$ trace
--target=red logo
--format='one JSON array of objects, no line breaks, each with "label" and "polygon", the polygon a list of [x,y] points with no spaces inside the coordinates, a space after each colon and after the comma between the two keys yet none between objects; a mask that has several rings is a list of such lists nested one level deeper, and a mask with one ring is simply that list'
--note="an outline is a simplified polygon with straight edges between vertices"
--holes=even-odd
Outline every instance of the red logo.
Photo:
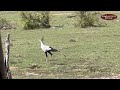
[{"label": "red logo", "polygon": [[117,18],[118,17],[114,14],[105,14],[101,16],[102,19],[107,20],[113,20]]}]

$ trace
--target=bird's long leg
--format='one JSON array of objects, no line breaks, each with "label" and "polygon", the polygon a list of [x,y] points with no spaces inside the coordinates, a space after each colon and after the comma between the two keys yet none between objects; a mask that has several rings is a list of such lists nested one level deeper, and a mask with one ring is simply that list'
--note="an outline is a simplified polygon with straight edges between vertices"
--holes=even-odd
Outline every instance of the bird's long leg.
[{"label": "bird's long leg", "polygon": [[52,57],[52,54],[49,50],[48,52]]},{"label": "bird's long leg", "polygon": [[48,52],[52,57],[53,53],[52,55],[51,51],[48,51]]},{"label": "bird's long leg", "polygon": [[45,52],[46,58],[46,64],[48,60],[47,61],[48,54],[47,56],[47,52]]}]

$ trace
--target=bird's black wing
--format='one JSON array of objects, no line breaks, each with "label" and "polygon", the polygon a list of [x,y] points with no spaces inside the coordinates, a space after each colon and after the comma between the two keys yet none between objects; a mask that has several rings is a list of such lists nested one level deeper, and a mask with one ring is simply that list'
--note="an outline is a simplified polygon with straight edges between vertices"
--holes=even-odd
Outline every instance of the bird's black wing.
[{"label": "bird's black wing", "polygon": [[54,52],[58,51],[58,50],[52,47],[48,47],[52,49],[50,51]]}]

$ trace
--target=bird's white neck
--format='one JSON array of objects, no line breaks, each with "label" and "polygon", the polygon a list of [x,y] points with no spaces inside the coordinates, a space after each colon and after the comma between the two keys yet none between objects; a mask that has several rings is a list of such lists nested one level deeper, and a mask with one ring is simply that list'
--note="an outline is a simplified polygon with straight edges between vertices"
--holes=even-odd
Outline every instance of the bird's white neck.
[{"label": "bird's white neck", "polygon": [[41,40],[41,47],[45,45],[44,44]]}]

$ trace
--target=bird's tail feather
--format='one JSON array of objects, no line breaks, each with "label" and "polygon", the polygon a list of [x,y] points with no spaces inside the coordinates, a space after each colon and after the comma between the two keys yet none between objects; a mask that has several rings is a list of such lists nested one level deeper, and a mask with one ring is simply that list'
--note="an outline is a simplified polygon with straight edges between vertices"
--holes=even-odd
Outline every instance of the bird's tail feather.
[{"label": "bird's tail feather", "polygon": [[51,51],[53,52],[57,52],[59,50],[52,48]]}]

